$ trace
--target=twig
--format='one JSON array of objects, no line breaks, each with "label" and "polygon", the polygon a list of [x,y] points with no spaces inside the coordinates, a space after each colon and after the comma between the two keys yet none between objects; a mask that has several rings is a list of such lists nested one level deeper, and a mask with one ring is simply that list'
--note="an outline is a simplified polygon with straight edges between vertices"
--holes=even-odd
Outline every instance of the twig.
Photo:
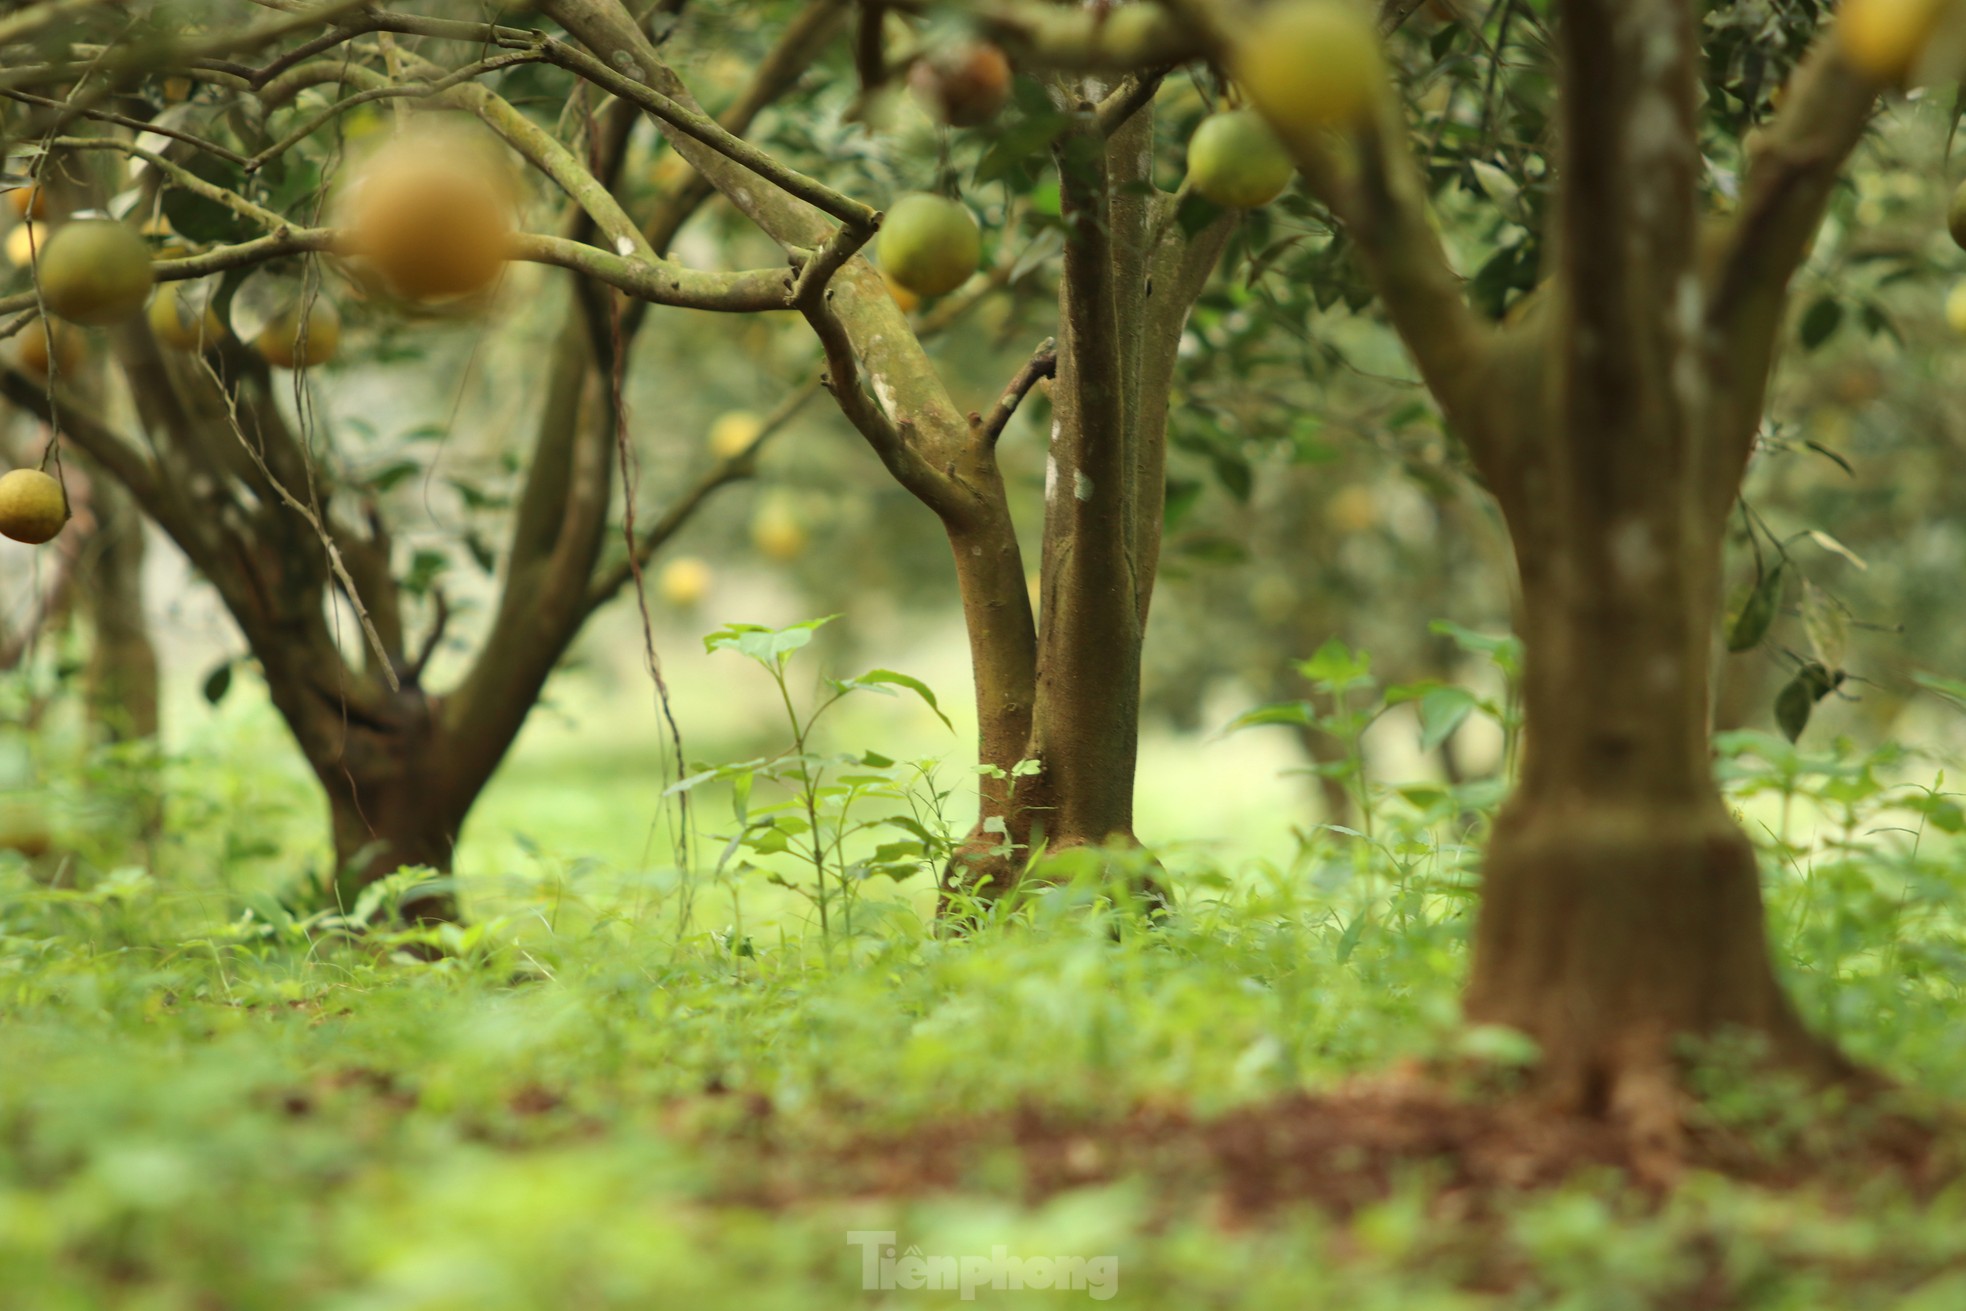
[{"label": "twig", "polygon": [[1007,385],[987,418],[973,412],[969,418],[977,440],[993,448],[1022,400],[1041,378],[1056,377],[1058,358],[1055,339],[1047,338],[1038,347]]}]

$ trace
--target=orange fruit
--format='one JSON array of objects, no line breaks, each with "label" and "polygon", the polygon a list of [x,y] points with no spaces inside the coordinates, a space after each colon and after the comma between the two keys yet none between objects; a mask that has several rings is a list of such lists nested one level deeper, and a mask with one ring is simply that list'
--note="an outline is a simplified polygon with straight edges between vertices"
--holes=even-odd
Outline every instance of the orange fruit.
[{"label": "orange fruit", "polygon": [[347,200],[348,252],[368,261],[391,291],[408,300],[460,298],[487,289],[498,276],[508,255],[514,220],[512,190],[486,147],[453,133],[421,132],[400,138],[379,150],[363,169]]},{"label": "orange fruit", "polygon": [[332,303],[317,295],[310,302],[303,335],[299,301],[295,302],[269,321],[254,340],[254,349],[273,367],[289,369],[322,365],[333,359],[337,352],[341,333],[340,318]]},{"label": "orange fruit", "polygon": [[1011,96],[1012,68],[1002,49],[987,41],[974,41],[957,44],[917,59],[910,71],[909,83],[917,98],[933,114],[952,127],[972,127],[988,121],[1004,108]]},{"label": "orange fruit", "polygon": [[45,379],[49,374],[51,357],[58,377],[70,377],[81,368],[85,358],[85,335],[81,329],[61,320],[41,320],[30,324],[19,335],[15,348],[16,363],[26,372]]},{"label": "orange fruit", "polygon": [[32,469],[16,469],[0,477],[0,534],[23,543],[38,545],[51,540],[59,533],[69,517],[66,495],[60,483],[48,474]]},{"label": "orange fruit", "polygon": [[912,193],[901,198],[886,214],[877,238],[877,254],[882,268],[894,283],[922,297],[942,295],[963,284],[978,268],[981,256],[981,234],[974,218],[959,201],[928,193]]},{"label": "orange fruit", "polygon": [[127,319],[141,311],[152,290],[154,278],[148,247],[136,229],[110,220],[88,219],[69,222],[55,229],[38,256],[38,280],[43,303],[51,313],[75,323],[100,327]]}]

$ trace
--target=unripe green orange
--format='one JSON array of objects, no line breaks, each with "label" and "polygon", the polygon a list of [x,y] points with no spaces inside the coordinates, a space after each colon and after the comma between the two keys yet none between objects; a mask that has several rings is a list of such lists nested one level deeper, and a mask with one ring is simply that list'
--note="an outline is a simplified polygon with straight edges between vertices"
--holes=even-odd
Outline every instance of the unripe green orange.
[{"label": "unripe green orange", "polygon": [[1189,140],[1187,156],[1189,180],[1197,192],[1215,203],[1232,208],[1257,208],[1272,202],[1288,185],[1295,168],[1281,141],[1257,113],[1247,109],[1215,114],[1201,122]]},{"label": "unripe green orange", "polygon": [[168,282],[159,285],[152,299],[147,315],[152,333],[161,344],[181,352],[198,352],[215,346],[224,334],[224,327],[208,300],[203,301],[202,315],[195,306],[200,297],[183,295],[180,283]]},{"label": "unripe green orange", "polygon": [[1966,182],[1962,182],[1953,194],[1948,211],[1948,228],[1953,239],[1962,249],[1966,249]]},{"label": "unripe green orange", "polygon": [[38,278],[42,300],[49,312],[75,323],[98,327],[119,322],[141,312],[155,280],[148,249],[137,230],[111,220],[89,219],[70,222],[55,230],[38,256]]},{"label": "unripe green orange", "polygon": [[54,478],[38,470],[17,469],[0,476],[0,534],[23,543],[39,545],[51,540],[60,532],[68,518],[67,500],[61,484]]},{"label": "unripe green orange", "polygon": [[1232,70],[1254,104],[1272,124],[1288,136],[1353,126],[1368,115],[1387,82],[1387,72],[1373,23],[1349,0],[1282,0],[1265,10],[1233,52]]},{"label": "unripe green orange", "polygon": [[337,353],[341,331],[340,315],[325,297],[315,296],[309,305],[303,337],[299,302],[292,304],[266,324],[254,341],[254,349],[273,367],[290,369],[322,365],[332,360]]},{"label": "unripe green orange", "polygon": [[977,270],[981,257],[981,233],[972,215],[959,201],[928,193],[912,193],[899,200],[887,213],[879,233],[877,252],[882,268],[897,285],[924,297],[939,296],[960,286]]}]

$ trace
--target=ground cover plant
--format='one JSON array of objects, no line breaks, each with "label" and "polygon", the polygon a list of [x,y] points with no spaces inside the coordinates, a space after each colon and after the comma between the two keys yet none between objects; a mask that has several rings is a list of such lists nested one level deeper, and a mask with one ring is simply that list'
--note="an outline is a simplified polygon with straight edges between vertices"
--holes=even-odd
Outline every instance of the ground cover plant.
[{"label": "ground cover plant", "polygon": [[0,1296],[27,1306],[799,1306],[1082,1297],[1150,1305],[1947,1307],[1966,1299],[1960,1220],[1964,652],[1949,622],[1966,550],[1957,504],[1966,186],[1952,183],[1966,12],[1959,0],[1129,3],[545,0],[522,6],[62,2],[0,14],[8,276],[0,295],[0,1117]]}]

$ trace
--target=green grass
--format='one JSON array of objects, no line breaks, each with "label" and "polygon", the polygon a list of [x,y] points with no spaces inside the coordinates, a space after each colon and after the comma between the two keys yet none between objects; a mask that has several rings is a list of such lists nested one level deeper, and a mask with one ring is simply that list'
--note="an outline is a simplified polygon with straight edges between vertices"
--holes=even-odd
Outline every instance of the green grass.
[{"label": "green grass", "polygon": [[[1040,1197],[1029,1190],[1031,1159],[987,1142],[957,1161],[945,1189],[882,1184],[883,1143],[927,1145],[1028,1116],[1095,1127],[1156,1106],[1202,1120],[1444,1055],[1505,1080],[1519,1049],[1458,1024],[1472,837],[1424,794],[1385,800],[1372,846],[1337,833],[1229,867],[1173,856],[1182,912],[1152,932],[1068,886],[1040,896],[1017,921],[949,942],[927,931],[917,889],[869,888],[854,934],[821,938],[791,896],[750,876],[702,882],[695,927],[677,932],[678,876],[646,849],[651,788],[620,758],[551,757],[502,777],[488,827],[539,834],[533,849],[495,847],[466,881],[482,916],[452,957],[430,964],[313,928],[240,917],[249,897],[288,878],[318,842],[306,780],[268,758],[241,770],[239,743],[269,740],[245,707],[233,729],[190,745],[165,767],[171,835],[145,861],[102,820],[127,772],[100,762],[56,788],[88,859],[71,887],[49,888],[20,857],[0,853],[0,1307],[415,1309],[909,1306],[960,1302],[955,1292],[865,1291],[849,1231],[890,1230],[927,1253],[1115,1257],[1119,1305],[1374,1308],[1955,1308],[1966,1305],[1966,1189],[1921,1200],[1887,1177],[1766,1189],[1698,1173],[1662,1202],[1596,1173],[1459,1218],[1435,1173],[1418,1164],[1352,1217],[1298,1205],[1227,1221],[1211,1180],[1144,1167]],[[1898,781],[1933,777],[1929,761],[1799,755],[1763,738],[1727,742],[1734,793],[1769,843],[1770,924],[1801,1004],[1855,1053],[1942,1102],[1966,1100],[1961,914],[1966,862],[1957,808]],[[1709,1073],[1713,1117],[1766,1135],[1813,1123],[1812,1107],[1720,1064]],[[1089,1294],[983,1291],[981,1305],[1073,1305]],[[611,859],[582,868],[576,853],[613,821]]]}]

